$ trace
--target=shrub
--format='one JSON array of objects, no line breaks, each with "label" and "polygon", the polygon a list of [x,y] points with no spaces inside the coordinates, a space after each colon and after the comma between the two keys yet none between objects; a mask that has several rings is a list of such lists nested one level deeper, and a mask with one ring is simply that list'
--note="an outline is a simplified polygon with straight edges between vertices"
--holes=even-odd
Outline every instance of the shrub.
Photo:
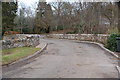
[{"label": "shrub", "polygon": [[110,29],[106,32],[109,34],[115,33],[118,34],[119,32],[117,27]]},{"label": "shrub", "polygon": [[117,51],[117,46],[116,37],[120,37],[120,34],[112,34],[108,37],[106,46],[109,50],[113,51]]},{"label": "shrub", "polygon": [[57,30],[63,30],[64,27],[63,26],[59,26],[58,25]]},{"label": "shrub", "polygon": [[78,31],[80,30],[76,29],[73,31],[66,32],[66,34],[78,34],[80,32]]},{"label": "shrub", "polygon": [[79,29],[75,29],[73,33],[74,34],[78,34],[79,33]]},{"label": "shrub", "polygon": [[74,32],[66,32],[66,34],[74,34]]},{"label": "shrub", "polygon": [[29,28],[24,28],[23,27],[22,32],[26,34],[28,33],[32,33],[33,31],[33,29]]}]

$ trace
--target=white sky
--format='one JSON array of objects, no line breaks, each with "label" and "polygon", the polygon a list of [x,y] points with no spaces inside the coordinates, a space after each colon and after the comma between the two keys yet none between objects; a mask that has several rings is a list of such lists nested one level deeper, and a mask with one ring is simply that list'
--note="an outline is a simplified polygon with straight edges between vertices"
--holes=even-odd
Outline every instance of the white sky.
[{"label": "white sky", "polygon": [[40,0],[18,0],[18,15],[19,13],[19,9],[22,7],[30,7],[31,8],[33,12],[32,13],[34,14],[37,7],[37,5],[39,1]]},{"label": "white sky", "polygon": [[[103,1],[110,2],[111,0],[18,0],[18,6],[20,7],[18,7],[20,10],[21,6],[30,7],[31,7],[32,11],[33,9],[33,14],[35,12],[35,8],[37,8],[37,5],[39,1],[42,1],[40,2],[45,1],[49,3],[50,2],[62,2],[60,1],[69,2],[67,1],[72,2],[77,2],[81,1],[82,2],[83,1],[88,2],[101,1],[105,2]],[[112,1],[116,1],[118,0],[114,0]]]},{"label": "white sky", "polygon": [[32,6],[36,4],[40,1],[53,2],[59,1],[57,2],[61,1],[65,1],[69,2],[67,1],[72,2],[85,1],[85,2],[88,1],[88,2],[91,1],[89,2],[94,1],[92,2],[97,1],[103,2],[101,1],[105,2],[104,1],[108,2],[113,1],[120,1],[118,0],[17,0],[21,3],[23,3],[27,6],[31,6],[32,4]]},{"label": "white sky", "polygon": [[[35,4],[39,2],[39,0],[23,0],[18,0],[18,2],[23,3],[27,6],[30,6]],[[53,2],[57,0],[47,0],[45,1],[48,2]],[[40,1],[44,1],[46,0],[40,0]]]},{"label": "white sky", "polygon": [[[62,1],[66,1],[69,2],[67,1],[72,2],[76,2],[80,1],[89,2],[108,2],[112,1],[115,2],[120,1],[120,0],[40,0],[41,1],[51,2],[55,2],[59,1],[57,2]],[[39,2],[39,0],[22,0],[18,0],[18,1],[26,3],[26,5],[30,5],[36,3],[34,2]]]},{"label": "white sky", "polygon": [[39,0],[18,0],[18,2],[26,4],[24,5],[26,6],[30,6],[35,4],[39,2]]},{"label": "white sky", "polygon": [[[24,6],[25,4],[26,7],[37,8],[37,5],[39,1],[44,1],[46,0],[19,0],[18,0],[18,4],[19,8],[23,5]],[[53,2],[55,0],[47,0],[46,1],[47,2],[51,2],[52,1]]]},{"label": "white sky", "polygon": [[[22,7],[32,7],[30,8],[34,11],[32,12],[35,13],[35,10],[37,7],[38,2],[41,1],[41,2],[46,0],[43,0],[18,0],[18,12],[19,14],[19,9]],[[54,2],[58,0],[47,0],[45,1],[47,2]]]}]

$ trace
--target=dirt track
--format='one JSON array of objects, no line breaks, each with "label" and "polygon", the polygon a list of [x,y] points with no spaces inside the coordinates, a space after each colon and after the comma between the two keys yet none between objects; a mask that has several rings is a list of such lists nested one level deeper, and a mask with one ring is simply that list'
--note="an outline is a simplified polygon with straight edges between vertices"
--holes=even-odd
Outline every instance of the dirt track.
[{"label": "dirt track", "polygon": [[44,52],[43,51],[41,56],[39,56],[36,58],[30,63],[18,68],[19,69],[14,69],[8,72],[6,71],[4,72],[3,77],[12,78],[116,78],[118,77],[118,73],[115,67],[117,64],[117,59],[105,51],[100,48],[100,47],[96,45],[83,43],[79,43],[79,41],[66,40],[50,39],[44,39],[41,41],[44,41],[48,43],[48,47],[47,48]]}]

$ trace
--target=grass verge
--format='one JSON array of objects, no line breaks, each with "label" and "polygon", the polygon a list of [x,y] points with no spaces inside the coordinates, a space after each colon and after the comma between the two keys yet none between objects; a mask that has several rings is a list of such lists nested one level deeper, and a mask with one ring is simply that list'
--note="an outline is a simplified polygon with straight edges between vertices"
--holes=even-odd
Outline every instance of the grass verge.
[{"label": "grass verge", "polygon": [[28,47],[20,47],[16,48],[6,49],[2,51],[2,65],[11,63],[15,61],[28,56],[38,51],[39,49],[40,51],[40,48]]}]

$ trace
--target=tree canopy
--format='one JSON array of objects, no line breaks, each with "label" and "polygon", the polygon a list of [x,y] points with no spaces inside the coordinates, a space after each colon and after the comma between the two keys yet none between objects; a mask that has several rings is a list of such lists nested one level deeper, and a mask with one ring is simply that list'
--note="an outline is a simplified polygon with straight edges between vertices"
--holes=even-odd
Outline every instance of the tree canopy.
[{"label": "tree canopy", "polygon": [[14,18],[15,18],[17,14],[16,14],[18,7],[18,6],[17,2],[2,2],[2,35],[3,35],[5,31],[13,31],[14,27],[16,26],[14,22]]}]

